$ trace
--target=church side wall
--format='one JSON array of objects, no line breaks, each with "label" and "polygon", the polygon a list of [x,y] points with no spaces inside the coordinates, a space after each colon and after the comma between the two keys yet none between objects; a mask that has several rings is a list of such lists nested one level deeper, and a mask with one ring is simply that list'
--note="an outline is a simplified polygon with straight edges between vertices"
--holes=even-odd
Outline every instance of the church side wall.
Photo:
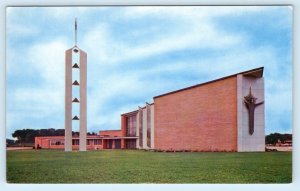
[{"label": "church side wall", "polygon": [[206,151],[237,151],[237,83],[236,76],[227,78],[210,83],[209,83],[160,97],[154,98],[155,111],[154,114],[154,122],[155,126],[154,133],[154,143],[155,149],[162,150],[183,150]]}]

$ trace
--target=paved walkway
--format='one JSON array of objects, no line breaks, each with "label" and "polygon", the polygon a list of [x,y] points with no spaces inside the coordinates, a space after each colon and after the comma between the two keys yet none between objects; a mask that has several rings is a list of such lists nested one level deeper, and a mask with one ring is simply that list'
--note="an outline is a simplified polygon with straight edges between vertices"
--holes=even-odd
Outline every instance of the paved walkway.
[{"label": "paved walkway", "polygon": [[29,150],[33,149],[33,147],[7,147],[6,150]]},{"label": "paved walkway", "polygon": [[267,146],[268,149],[276,149],[278,151],[292,151],[292,147],[285,147],[271,146]]}]

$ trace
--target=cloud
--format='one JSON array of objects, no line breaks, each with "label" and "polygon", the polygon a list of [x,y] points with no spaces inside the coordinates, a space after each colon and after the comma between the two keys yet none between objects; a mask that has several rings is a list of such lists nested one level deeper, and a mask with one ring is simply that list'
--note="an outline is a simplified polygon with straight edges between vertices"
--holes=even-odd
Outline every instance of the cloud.
[{"label": "cloud", "polygon": [[209,18],[229,15],[233,15],[237,16],[241,14],[249,13],[254,12],[258,12],[270,9],[270,7],[266,6],[168,6],[170,7],[161,6],[151,7],[153,6],[145,7],[132,7],[126,8],[122,17],[129,19],[139,18],[147,16],[163,18],[167,17],[168,18],[172,18],[178,20],[183,19],[187,19],[193,22],[198,22],[198,19]]},{"label": "cloud", "polygon": [[[175,30],[170,34],[160,34],[164,31],[158,30],[148,38],[152,39],[138,45],[127,43],[124,41],[118,41],[115,37],[111,35],[115,29],[109,27],[108,24],[103,23],[95,27],[86,34],[83,39],[83,46],[88,50],[89,54],[98,56],[92,59],[97,60],[97,63],[105,65],[126,62],[134,60],[143,59],[150,57],[180,50],[191,49],[224,49],[244,43],[243,37],[237,34],[230,34],[216,28],[206,21],[189,26],[186,22],[186,29],[177,31]],[[144,39],[130,39],[134,42]],[[160,36],[156,40],[155,36]]]},{"label": "cloud", "polygon": [[29,64],[32,69],[37,71],[42,77],[46,86],[48,85],[60,88],[64,87],[64,71],[65,51],[71,47],[68,47],[65,39],[53,39],[53,41],[34,44],[28,49],[27,56]]},{"label": "cloud", "polygon": [[[64,102],[64,51],[66,50],[66,46],[63,40],[58,39],[51,42],[32,44],[23,53],[21,68],[18,62],[9,63],[10,67],[7,74],[11,75],[15,72],[23,78],[24,84],[8,85],[7,97],[8,107],[8,128],[12,130],[20,128],[63,128],[63,124]],[[40,77],[39,81],[31,81],[26,86],[25,82],[27,79],[32,77],[33,74]],[[30,83],[40,83],[36,87],[34,84],[30,85]],[[36,122],[40,120],[40,124]]]},{"label": "cloud", "polygon": [[[254,68],[265,66],[266,106],[273,109],[266,109],[267,122],[271,127],[267,126],[267,132],[279,129],[283,131],[291,129],[288,116],[282,114],[291,114],[291,62],[288,58],[291,53],[279,46],[272,44],[272,38],[266,39],[266,43],[252,37],[265,31],[259,28],[255,31],[242,31],[239,27],[241,23],[252,26],[252,17],[258,14],[269,15],[281,9],[264,6],[252,7],[178,7],[80,7],[33,8],[27,15],[28,8],[8,9],[8,47],[7,51],[8,89],[8,134],[22,127],[46,128],[50,127],[63,128],[64,124],[64,62],[65,51],[74,37],[69,34],[73,24],[69,22],[77,15],[80,22],[79,35],[79,47],[88,53],[88,131],[97,131],[101,129],[118,129],[120,125],[120,114],[134,110],[143,105],[146,101],[151,102],[153,96]],[[240,18],[245,16],[248,20],[236,20],[231,24],[239,29],[229,30],[215,21],[221,19]],[[272,29],[283,32],[290,29],[282,21],[287,19],[289,15],[284,14],[280,25]],[[269,23],[270,17],[261,17],[261,23]],[[24,30],[23,38],[15,38]],[[46,26],[51,21],[51,27]],[[280,45],[286,46],[280,41]],[[27,20],[31,21],[29,26]]]},{"label": "cloud", "polygon": [[36,35],[40,32],[38,28],[34,26],[29,27],[27,24],[27,26],[17,25],[8,25],[7,28],[7,32],[9,36],[18,37],[31,36]]},{"label": "cloud", "polygon": [[50,15],[55,19],[64,19],[68,20],[70,19],[74,19],[74,15],[78,17],[81,17],[89,13],[94,9],[90,7],[50,7],[47,8],[45,8],[46,13],[44,14],[46,15]]}]

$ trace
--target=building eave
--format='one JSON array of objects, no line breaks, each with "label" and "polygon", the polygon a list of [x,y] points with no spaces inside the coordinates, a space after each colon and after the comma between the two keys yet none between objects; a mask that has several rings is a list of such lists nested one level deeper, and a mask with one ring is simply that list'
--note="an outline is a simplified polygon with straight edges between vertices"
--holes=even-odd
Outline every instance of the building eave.
[{"label": "building eave", "polygon": [[130,116],[137,113],[138,111],[139,110],[136,110],[126,113],[121,114],[121,116]]},{"label": "building eave", "polygon": [[261,67],[246,71],[245,71],[231,75],[227,76],[221,78],[206,82],[198,84],[181,89],[173,91],[163,94],[153,97],[153,99],[154,99],[168,95],[172,94],[186,90],[198,87],[204,85],[219,81],[229,78],[234,77],[238,75],[242,75],[250,77],[259,78],[263,77],[263,73],[264,67]]}]

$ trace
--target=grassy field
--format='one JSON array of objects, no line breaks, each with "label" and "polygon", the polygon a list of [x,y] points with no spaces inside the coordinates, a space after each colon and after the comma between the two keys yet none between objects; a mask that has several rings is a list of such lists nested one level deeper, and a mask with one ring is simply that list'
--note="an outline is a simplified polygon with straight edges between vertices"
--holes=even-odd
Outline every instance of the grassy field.
[{"label": "grassy field", "polygon": [[77,152],[70,152],[66,153],[62,151],[48,150],[26,150],[22,151],[7,151],[7,181],[10,183],[288,183],[292,181],[292,152],[244,153],[168,153],[132,150],[121,150]]}]

